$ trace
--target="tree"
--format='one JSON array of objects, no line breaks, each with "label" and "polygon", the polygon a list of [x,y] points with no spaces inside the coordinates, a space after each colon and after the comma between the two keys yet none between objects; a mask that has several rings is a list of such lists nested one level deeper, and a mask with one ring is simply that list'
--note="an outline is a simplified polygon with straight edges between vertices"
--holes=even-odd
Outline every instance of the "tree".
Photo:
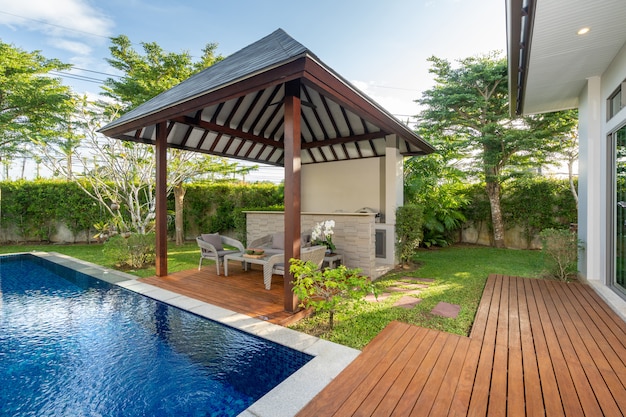
[{"label": "tree", "polygon": [[63,122],[71,115],[73,109],[70,88],[62,84],[60,78],[52,76],[51,72],[65,70],[71,67],[55,59],[47,59],[37,51],[27,52],[14,46],[0,41],[0,159],[7,169],[12,159],[28,153],[32,140],[45,141],[52,140],[58,136],[58,131]]},{"label": "tree", "polygon": [[444,144],[454,150],[456,159],[468,161],[464,168],[467,176],[481,179],[484,183],[490,204],[494,247],[504,247],[504,235],[505,227],[500,205],[501,184],[512,175],[545,164],[549,157],[563,144],[560,138],[575,127],[575,119],[555,113],[512,119],[509,114],[506,59],[498,58],[498,53],[491,53],[484,56],[472,57],[459,60],[459,66],[455,69],[449,61],[435,57],[428,58],[432,65],[430,72],[435,75],[435,87],[424,92],[422,98],[416,101],[425,108],[418,117],[420,133],[435,145]]},{"label": "tree", "polygon": [[[136,107],[144,102],[179,83],[196,73],[220,61],[223,57],[215,54],[217,44],[211,43],[206,45],[199,60],[195,62],[187,51],[179,53],[166,52],[156,43],[142,43],[144,54],[137,53],[128,37],[121,35],[112,39],[111,57],[106,60],[111,65],[125,74],[119,79],[108,78],[105,82],[104,95],[114,99],[117,105],[122,105],[121,111],[127,111]],[[184,242],[183,218],[184,190],[184,182],[198,175],[208,172],[217,172],[223,176],[233,172],[233,165],[227,163],[221,158],[173,149],[168,149],[168,187],[174,191],[175,201],[175,221],[176,243],[180,245]],[[257,168],[235,166],[235,172],[245,173]],[[135,144],[140,147],[145,145]]]}]

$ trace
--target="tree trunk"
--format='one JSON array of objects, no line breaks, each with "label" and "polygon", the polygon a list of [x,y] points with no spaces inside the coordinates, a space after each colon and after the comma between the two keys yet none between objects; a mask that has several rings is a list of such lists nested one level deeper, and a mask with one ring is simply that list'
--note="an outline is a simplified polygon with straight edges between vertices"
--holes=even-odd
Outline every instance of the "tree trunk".
[{"label": "tree trunk", "polygon": [[579,202],[577,191],[574,181],[574,177],[573,170],[574,159],[573,158],[569,158],[568,163],[568,178],[569,182],[570,190],[575,200],[577,211]]},{"label": "tree trunk", "polygon": [[501,190],[500,184],[496,181],[491,180],[486,182],[486,189],[490,203],[493,232],[494,246],[497,248],[505,248],[504,235],[505,230],[504,228],[504,224],[502,216],[500,200]]},{"label": "tree trunk", "polygon": [[183,221],[184,208],[183,207],[184,202],[185,190],[182,183],[180,182],[174,186],[175,206],[175,231],[176,245],[179,246],[184,244],[185,240]]}]

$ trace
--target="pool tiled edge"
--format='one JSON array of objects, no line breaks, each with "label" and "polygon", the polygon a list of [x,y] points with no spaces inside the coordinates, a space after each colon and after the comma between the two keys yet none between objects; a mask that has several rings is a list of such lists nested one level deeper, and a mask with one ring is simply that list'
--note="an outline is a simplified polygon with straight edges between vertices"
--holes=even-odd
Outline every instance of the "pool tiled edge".
[{"label": "pool tiled edge", "polygon": [[277,325],[257,319],[144,283],[137,281],[135,276],[114,270],[110,270],[88,262],[57,253],[41,252],[33,252],[32,254],[58,264],[67,266],[75,270],[171,305],[263,338],[312,355],[314,358],[288,378],[239,415],[243,417],[286,417],[293,416],[359,355],[361,351],[327,341]]}]

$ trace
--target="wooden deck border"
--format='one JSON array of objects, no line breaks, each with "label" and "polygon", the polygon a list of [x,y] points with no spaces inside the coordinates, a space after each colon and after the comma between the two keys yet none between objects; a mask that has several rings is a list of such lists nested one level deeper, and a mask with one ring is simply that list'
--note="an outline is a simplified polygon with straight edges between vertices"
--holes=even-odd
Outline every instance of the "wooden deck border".
[{"label": "wooden deck border", "polygon": [[570,283],[496,275],[490,275],[487,281],[470,336],[464,337],[396,322],[391,323],[365,348],[360,356],[301,411],[297,416],[549,416],[623,416],[626,412],[626,325],[589,286],[579,283]]},{"label": "wooden deck border", "polygon": [[306,315],[306,311],[291,313],[284,310],[284,286],[283,277],[279,275],[273,275],[270,291],[264,288],[262,267],[258,265],[250,265],[248,271],[244,271],[240,264],[232,261],[229,265],[229,276],[217,275],[214,264],[208,264],[200,270],[188,270],[175,273],[162,277],[152,277],[140,279],[140,281],[206,302],[210,304],[276,324],[285,326],[297,321]]}]

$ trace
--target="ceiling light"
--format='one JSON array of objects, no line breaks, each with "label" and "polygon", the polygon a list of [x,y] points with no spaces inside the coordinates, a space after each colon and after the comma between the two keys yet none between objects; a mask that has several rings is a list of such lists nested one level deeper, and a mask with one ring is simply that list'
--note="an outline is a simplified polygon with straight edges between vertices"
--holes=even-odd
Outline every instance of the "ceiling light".
[{"label": "ceiling light", "polygon": [[590,28],[588,27],[584,27],[580,29],[577,32],[578,35],[582,35],[586,34],[590,32]]}]

